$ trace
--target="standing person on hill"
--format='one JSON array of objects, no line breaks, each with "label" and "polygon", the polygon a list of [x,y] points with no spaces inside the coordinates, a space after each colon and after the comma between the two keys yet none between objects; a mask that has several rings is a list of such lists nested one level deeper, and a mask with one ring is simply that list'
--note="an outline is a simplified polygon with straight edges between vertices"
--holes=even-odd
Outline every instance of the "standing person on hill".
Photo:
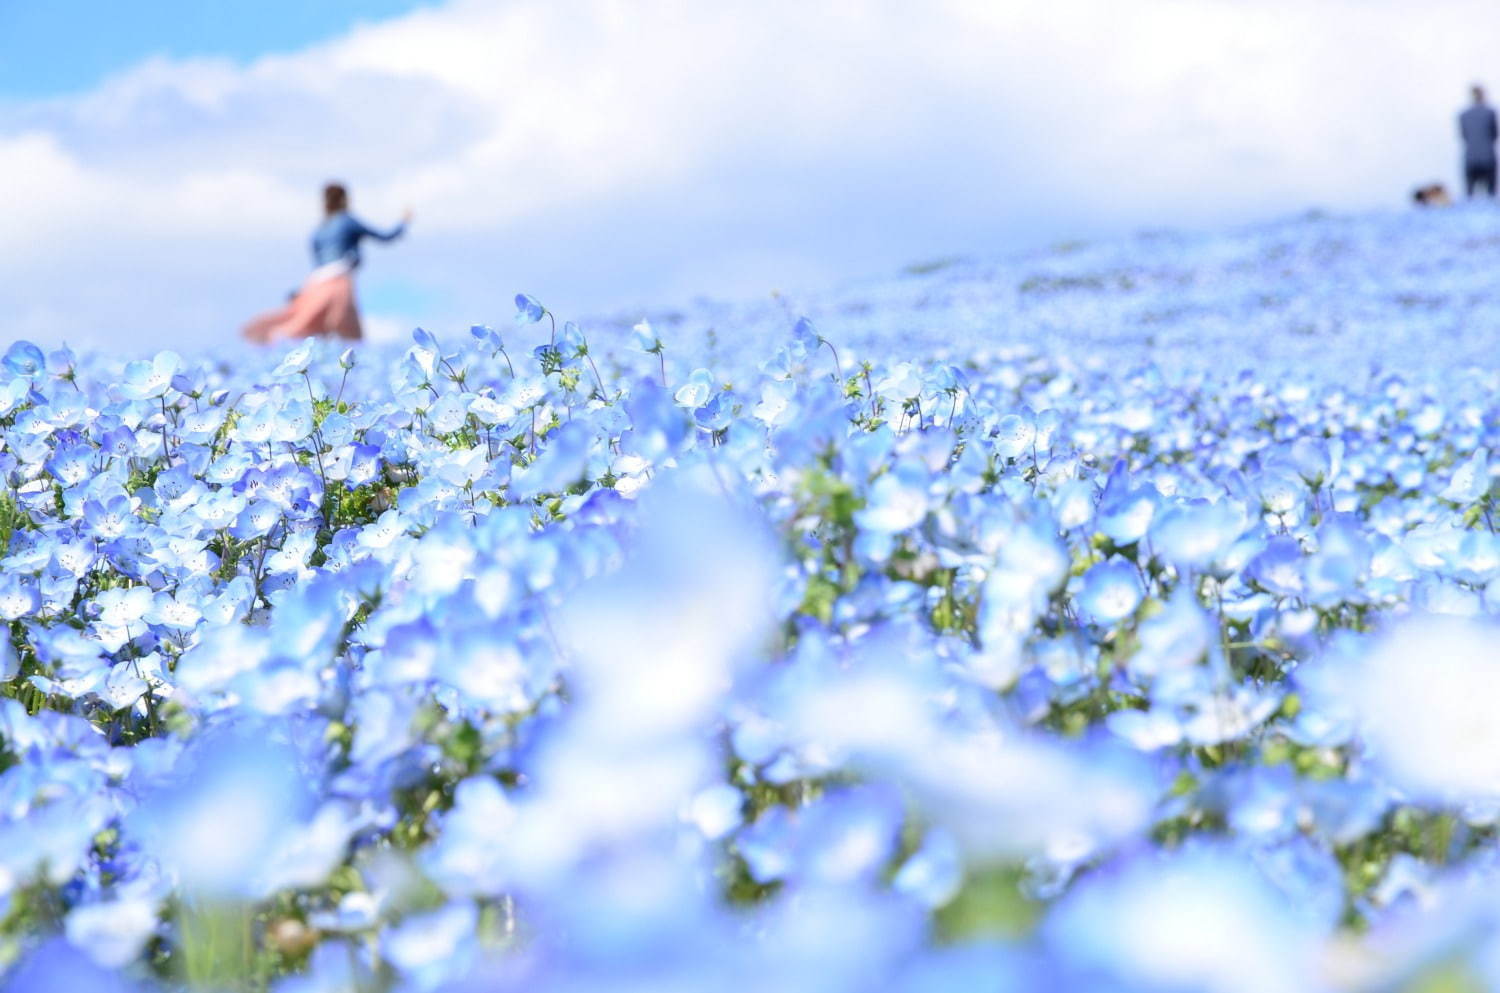
[{"label": "standing person on hill", "polygon": [[1497,161],[1495,147],[1498,132],[1496,112],[1486,103],[1483,87],[1476,85],[1471,89],[1473,102],[1458,118],[1459,132],[1464,144],[1465,170],[1465,183],[1467,196],[1473,198],[1477,187],[1482,185],[1486,196],[1494,197],[1496,192]]},{"label": "standing person on hill", "polygon": [[362,335],[354,294],[353,275],[361,261],[359,243],[366,237],[388,242],[402,236],[413,216],[408,208],[397,226],[384,232],[369,228],[349,212],[347,190],[341,183],[328,183],[323,190],[325,218],[313,233],[311,244],[314,269],[302,286],[285,307],[258,316],[243,328],[244,336],[253,342],[264,343],[322,335],[358,340]]}]

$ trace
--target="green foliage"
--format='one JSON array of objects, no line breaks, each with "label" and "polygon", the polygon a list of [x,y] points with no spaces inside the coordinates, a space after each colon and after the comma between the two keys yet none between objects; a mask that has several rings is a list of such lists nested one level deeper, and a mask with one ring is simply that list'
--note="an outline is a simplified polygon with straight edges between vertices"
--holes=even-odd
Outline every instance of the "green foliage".
[{"label": "green foliage", "polygon": [[1024,895],[1021,888],[1024,873],[1021,868],[1007,863],[983,870],[967,879],[955,898],[935,912],[934,919],[936,932],[941,939],[953,942],[983,938],[1010,939],[1021,937],[1032,929],[1041,913],[1039,905]]},{"label": "green foliage", "polygon": [[18,530],[26,530],[35,527],[30,517],[17,503],[9,492],[0,491],[0,554],[8,551],[12,536]]}]

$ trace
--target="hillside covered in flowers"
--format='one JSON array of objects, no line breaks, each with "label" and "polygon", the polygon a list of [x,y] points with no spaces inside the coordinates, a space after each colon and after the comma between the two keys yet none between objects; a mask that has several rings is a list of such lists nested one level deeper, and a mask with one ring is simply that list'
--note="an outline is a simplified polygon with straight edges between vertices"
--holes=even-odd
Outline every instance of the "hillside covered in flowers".
[{"label": "hillside covered in flowers", "polygon": [[941,260],[843,288],[574,324],[523,293],[484,327],[413,333],[409,345],[135,359],[9,342],[0,365],[0,692],[0,981],[17,990],[270,990],[282,993],[587,990],[1450,991],[1500,989],[1500,682],[1493,451],[1500,437],[1500,214],[1468,208],[1422,215],[1314,216],[1213,235],[1154,234],[985,262]]}]

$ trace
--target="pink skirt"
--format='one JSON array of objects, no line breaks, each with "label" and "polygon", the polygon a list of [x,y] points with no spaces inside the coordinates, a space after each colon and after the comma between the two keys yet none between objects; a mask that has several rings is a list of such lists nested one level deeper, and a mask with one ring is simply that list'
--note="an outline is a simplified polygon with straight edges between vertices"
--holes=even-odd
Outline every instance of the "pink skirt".
[{"label": "pink skirt", "polygon": [[244,327],[242,333],[250,341],[261,344],[318,336],[328,336],[356,340],[363,336],[356,306],[352,271],[332,274],[315,271],[285,307],[257,316]]}]

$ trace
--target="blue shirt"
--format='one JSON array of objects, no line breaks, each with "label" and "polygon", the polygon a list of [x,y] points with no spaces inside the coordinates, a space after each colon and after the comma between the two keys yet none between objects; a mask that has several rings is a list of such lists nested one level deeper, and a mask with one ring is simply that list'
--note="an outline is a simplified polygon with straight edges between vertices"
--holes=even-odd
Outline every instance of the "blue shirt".
[{"label": "blue shirt", "polygon": [[1495,111],[1486,104],[1478,103],[1472,105],[1459,116],[1459,129],[1465,148],[1465,160],[1468,165],[1487,166],[1496,163],[1495,143],[1500,132]]},{"label": "blue shirt", "polygon": [[403,234],[406,226],[404,221],[386,233],[371,229],[347,212],[343,211],[328,217],[313,233],[311,244],[314,268],[342,260],[347,262],[351,268],[357,268],[360,263],[359,241],[366,236],[382,241],[390,241]]}]

